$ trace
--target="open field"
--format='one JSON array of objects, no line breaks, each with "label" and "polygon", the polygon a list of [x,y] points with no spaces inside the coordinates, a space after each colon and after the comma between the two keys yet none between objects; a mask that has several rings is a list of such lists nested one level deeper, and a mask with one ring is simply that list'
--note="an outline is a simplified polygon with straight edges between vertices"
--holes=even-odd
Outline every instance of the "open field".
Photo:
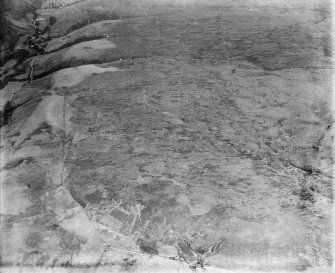
[{"label": "open field", "polygon": [[[332,272],[333,140],[334,136],[332,78],[333,74],[330,1],[260,1],[143,0],[139,1],[122,0],[48,1],[36,12],[41,22],[47,22],[52,15],[56,20],[50,27],[51,40],[39,43],[44,53],[29,52],[19,65],[14,59],[25,36],[20,36],[11,52],[9,37],[4,40],[0,79],[3,87],[1,91],[1,260],[4,272],[48,272],[126,272],[249,272],[254,271],[283,272]],[[31,21],[14,19],[11,24],[26,24],[28,34]]]}]

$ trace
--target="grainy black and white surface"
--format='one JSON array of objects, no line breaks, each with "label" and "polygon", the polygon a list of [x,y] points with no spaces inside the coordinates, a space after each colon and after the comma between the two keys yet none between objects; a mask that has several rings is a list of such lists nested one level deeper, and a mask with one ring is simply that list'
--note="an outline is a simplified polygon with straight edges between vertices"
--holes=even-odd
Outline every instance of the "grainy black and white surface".
[{"label": "grainy black and white surface", "polygon": [[333,70],[331,36],[331,2],[324,0],[234,0],[83,0],[4,1],[6,8],[1,14],[1,198],[1,272],[332,272],[333,138],[332,76]]}]

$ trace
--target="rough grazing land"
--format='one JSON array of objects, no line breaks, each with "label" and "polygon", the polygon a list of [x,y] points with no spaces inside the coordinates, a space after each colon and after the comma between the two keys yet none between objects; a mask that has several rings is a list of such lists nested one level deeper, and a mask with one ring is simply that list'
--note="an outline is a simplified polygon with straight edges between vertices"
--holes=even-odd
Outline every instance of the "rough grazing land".
[{"label": "rough grazing land", "polygon": [[[4,272],[132,272],[241,272],[259,271],[282,272],[332,272],[332,252],[333,156],[332,152],[334,133],[331,82],[333,70],[330,30],[331,25],[330,2],[305,0],[201,1],[144,0],[138,1],[98,0],[72,1],[46,1],[37,12],[40,19],[55,16],[57,21],[51,28],[51,40],[44,42],[44,53],[29,55],[17,67],[11,58],[2,65],[1,116],[1,261]],[[4,46],[4,56],[10,56],[9,47]]]}]

